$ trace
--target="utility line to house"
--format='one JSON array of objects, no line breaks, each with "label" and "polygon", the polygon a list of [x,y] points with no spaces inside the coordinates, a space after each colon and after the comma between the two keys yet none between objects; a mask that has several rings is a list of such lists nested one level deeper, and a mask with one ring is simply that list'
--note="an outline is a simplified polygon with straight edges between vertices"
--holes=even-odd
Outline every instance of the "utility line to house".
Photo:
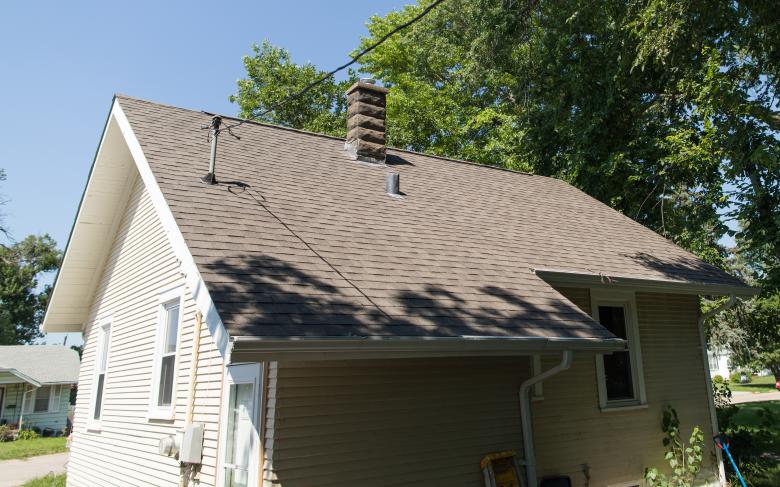
[{"label": "utility line to house", "polygon": [[[277,110],[287,103],[302,96],[331,77],[338,72],[341,71],[354,64],[365,55],[369,53],[382,44],[395,34],[407,28],[420,20],[446,0],[436,0],[410,20],[399,25],[381,37],[378,41],[361,51],[346,63],[328,72],[321,77],[305,86],[303,89],[286,97],[278,103],[257,114],[221,128],[217,129],[217,134],[223,131],[227,131],[240,126],[249,121],[255,121],[273,111]],[[204,129],[211,128],[211,125],[204,127]]]}]

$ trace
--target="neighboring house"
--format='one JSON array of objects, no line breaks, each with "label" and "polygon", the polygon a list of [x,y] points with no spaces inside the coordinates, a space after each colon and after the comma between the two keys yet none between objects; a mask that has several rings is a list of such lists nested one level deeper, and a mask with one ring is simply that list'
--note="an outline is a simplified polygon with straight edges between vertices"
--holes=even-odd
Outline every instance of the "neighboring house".
[{"label": "neighboring house", "polygon": [[37,428],[41,430],[49,429],[56,434],[60,434],[67,428],[71,388],[76,385],[79,375],[79,356],[75,350],[61,346],[15,345],[13,346],[0,346],[0,424],[10,425],[15,428]]},{"label": "neighboring house", "polygon": [[729,380],[730,376],[729,363],[730,359],[730,355],[727,350],[718,348],[709,348],[708,346],[707,352],[710,375],[711,377],[720,376],[725,380]]},{"label": "neighboring house", "polygon": [[[716,485],[720,462],[711,442],[714,420],[699,308],[699,295],[752,295],[756,291],[563,181],[383,147],[385,90],[362,81],[350,90],[349,142],[331,137],[231,119],[120,96],[114,100],[45,318],[45,332],[83,332],[85,340],[68,473],[69,486],[298,486],[483,485],[482,457],[513,449],[532,485],[550,476],[569,476],[574,486],[639,486],[645,466],[665,466],[660,417],[666,404],[677,408],[685,435],[697,424],[706,437],[703,478]],[[171,436],[185,429],[201,453],[188,448],[184,466],[172,456]],[[214,148],[217,185],[202,182]],[[203,128],[220,123],[217,145]],[[400,174],[400,192],[396,190],[388,173]],[[191,424],[204,426],[202,444]]]}]

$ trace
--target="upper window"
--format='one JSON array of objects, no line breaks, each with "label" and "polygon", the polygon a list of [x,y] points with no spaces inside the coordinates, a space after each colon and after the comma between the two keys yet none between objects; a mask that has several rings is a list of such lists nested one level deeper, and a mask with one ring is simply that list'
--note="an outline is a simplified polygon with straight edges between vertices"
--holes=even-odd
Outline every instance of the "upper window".
[{"label": "upper window", "polygon": [[100,331],[99,340],[96,352],[95,372],[93,389],[94,399],[93,397],[92,419],[97,422],[101,419],[105,393],[107,366],[108,364],[108,355],[111,330],[109,321],[100,327]]},{"label": "upper window", "polygon": [[638,328],[633,293],[619,293],[611,292],[607,294],[593,291],[593,309],[595,319],[617,337],[626,340],[628,345],[627,350],[601,355],[597,358],[598,384],[601,408],[608,408],[640,405],[646,403],[642,373]]},{"label": "upper window", "polygon": [[178,343],[181,320],[181,294],[180,290],[175,290],[161,297],[159,316],[157,347],[155,361],[155,371],[153,379],[153,394],[151,402],[152,416],[158,419],[171,419],[175,394]]}]

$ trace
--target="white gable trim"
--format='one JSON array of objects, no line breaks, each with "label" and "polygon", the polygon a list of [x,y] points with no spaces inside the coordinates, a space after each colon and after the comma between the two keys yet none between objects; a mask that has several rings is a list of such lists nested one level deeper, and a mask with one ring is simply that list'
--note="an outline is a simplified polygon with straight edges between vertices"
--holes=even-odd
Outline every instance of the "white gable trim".
[{"label": "white gable trim", "polygon": [[226,356],[229,345],[229,336],[219,315],[181,232],[154,176],[147,160],[127,118],[122,109],[118,100],[114,100],[111,115],[117,122],[124,137],[142,179],[176,256],[179,261],[187,286],[190,291],[198,309],[202,314],[212,336],[222,356]]},{"label": "white gable trim", "polygon": [[118,222],[116,212],[120,211],[128,193],[128,181],[124,179],[134,168],[142,180],[173,251],[179,263],[182,274],[196,304],[197,309],[203,316],[218,348],[224,358],[229,352],[229,337],[180,230],[153,174],[148,162],[129,122],[121,107],[119,100],[114,99],[98,148],[65,251],[63,262],[57,275],[42,327],[44,332],[74,332],[83,331],[89,307],[99,276],[104,270],[110,239],[115,237]]}]

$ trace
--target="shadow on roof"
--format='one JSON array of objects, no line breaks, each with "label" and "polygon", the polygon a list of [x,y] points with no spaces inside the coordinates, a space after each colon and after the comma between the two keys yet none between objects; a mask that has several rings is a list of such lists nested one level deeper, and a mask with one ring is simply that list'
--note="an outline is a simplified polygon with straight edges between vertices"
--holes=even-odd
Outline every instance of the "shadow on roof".
[{"label": "shadow on roof", "polygon": [[261,255],[217,259],[199,264],[211,295],[230,334],[235,336],[302,337],[409,336],[454,337],[463,336],[559,337],[574,338],[611,337],[608,333],[567,300],[551,300],[543,305],[536,304],[510,290],[495,286],[469,287],[440,284],[414,284],[390,286],[409,289],[375,289],[364,292],[323,261],[314,259],[303,268],[272,256]]}]

